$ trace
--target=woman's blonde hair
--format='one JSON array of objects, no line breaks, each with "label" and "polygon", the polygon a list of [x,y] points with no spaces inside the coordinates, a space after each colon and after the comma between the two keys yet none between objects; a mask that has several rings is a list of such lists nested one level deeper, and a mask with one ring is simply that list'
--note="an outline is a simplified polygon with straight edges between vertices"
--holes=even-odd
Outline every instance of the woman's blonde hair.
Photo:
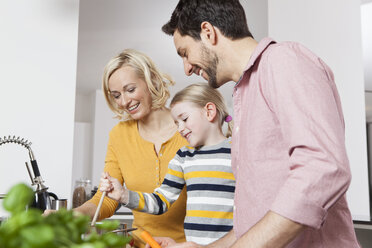
[{"label": "woman's blonde hair", "polygon": [[138,77],[145,81],[152,97],[152,109],[159,109],[164,107],[170,95],[168,87],[170,85],[174,85],[174,81],[167,75],[160,72],[157,68],[152,60],[145,54],[133,49],[126,49],[118,55],[110,60],[104,68],[103,81],[102,87],[106,101],[109,107],[117,116],[117,118],[127,120],[132,119],[129,115],[117,105],[110,93],[109,86],[109,80],[112,74],[117,70],[125,66],[129,66],[134,69]]},{"label": "woman's blonde hair", "polygon": [[[216,107],[221,128],[221,130],[225,120],[229,115],[223,96],[221,95],[219,91],[211,87],[205,83],[198,83],[196,84],[192,84],[177,93],[176,94],[171,101],[170,105],[171,107],[178,103],[183,102],[189,102],[193,103],[202,108],[209,102],[213,103]],[[225,135],[226,137],[230,137],[232,133],[232,129],[233,125],[232,121],[228,120],[232,117],[228,117],[227,121],[228,129]]]}]

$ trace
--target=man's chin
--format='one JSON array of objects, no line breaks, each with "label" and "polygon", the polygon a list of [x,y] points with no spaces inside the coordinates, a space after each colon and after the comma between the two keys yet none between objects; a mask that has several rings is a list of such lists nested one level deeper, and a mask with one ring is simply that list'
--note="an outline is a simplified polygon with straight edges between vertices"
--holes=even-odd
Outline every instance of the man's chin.
[{"label": "man's chin", "polygon": [[222,84],[223,86],[223,83],[219,84],[218,84],[216,80],[209,80],[208,83],[208,85],[212,87],[213,88],[219,88]]}]

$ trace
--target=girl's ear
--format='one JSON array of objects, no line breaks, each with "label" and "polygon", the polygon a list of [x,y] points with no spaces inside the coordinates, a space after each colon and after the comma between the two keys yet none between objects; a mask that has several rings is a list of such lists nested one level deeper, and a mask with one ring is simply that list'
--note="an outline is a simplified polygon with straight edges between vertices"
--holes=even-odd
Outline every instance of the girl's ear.
[{"label": "girl's ear", "polygon": [[208,102],[204,107],[204,108],[206,112],[206,116],[208,121],[213,122],[215,119],[217,115],[217,110],[215,104],[211,102]]}]

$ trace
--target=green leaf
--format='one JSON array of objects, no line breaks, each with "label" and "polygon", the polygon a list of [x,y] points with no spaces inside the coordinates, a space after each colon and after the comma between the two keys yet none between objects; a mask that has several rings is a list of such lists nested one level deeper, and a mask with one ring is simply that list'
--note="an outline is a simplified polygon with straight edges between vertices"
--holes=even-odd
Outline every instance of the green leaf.
[{"label": "green leaf", "polygon": [[30,247],[41,248],[45,247],[49,247],[48,245],[52,243],[54,239],[54,233],[52,227],[49,226],[44,224],[40,224],[42,225],[35,226],[31,226],[23,228],[20,232],[20,235],[22,239],[22,242],[29,243]]},{"label": "green leaf", "polygon": [[105,230],[107,231],[111,231],[117,229],[119,227],[120,223],[118,220],[108,221],[110,220],[105,220],[99,223],[96,223],[95,226],[96,227],[99,229]]},{"label": "green leaf", "polygon": [[35,209],[29,209],[26,211],[26,205],[31,201],[34,194],[31,188],[23,184],[18,184],[10,190],[6,199],[4,199],[4,208],[12,213],[10,217],[0,225],[0,247],[3,248],[117,248],[122,247],[132,239],[109,232],[109,231],[117,229],[120,223],[119,221],[107,221],[97,224],[97,228],[105,232],[101,235],[97,234],[96,230],[92,230],[90,234],[85,234],[90,228],[90,217],[82,215],[75,216],[72,210],[68,210],[62,209],[43,218],[41,210]]},{"label": "green leaf", "polygon": [[102,235],[102,239],[108,247],[123,247],[126,243],[130,242],[131,238],[132,237],[126,237],[118,235],[114,233],[110,232],[111,233],[106,233]]},{"label": "green leaf", "polygon": [[84,240],[87,242],[95,242],[99,240],[100,236],[94,231],[89,234],[85,236]]},{"label": "green leaf", "polygon": [[27,205],[30,204],[34,197],[34,193],[32,189],[28,186],[25,184],[21,183],[12,187],[3,201],[3,205],[4,209],[11,213],[12,215],[21,212],[25,210]]}]

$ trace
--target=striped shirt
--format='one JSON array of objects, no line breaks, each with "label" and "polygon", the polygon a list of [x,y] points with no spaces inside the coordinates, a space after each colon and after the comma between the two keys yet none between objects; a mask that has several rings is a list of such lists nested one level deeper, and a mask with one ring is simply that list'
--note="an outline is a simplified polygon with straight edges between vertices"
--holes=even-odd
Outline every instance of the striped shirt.
[{"label": "striped shirt", "polygon": [[182,189],[186,184],[187,192],[187,208],[184,226],[187,241],[192,241],[202,245],[208,244],[222,237],[233,228],[233,208],[235,185],[235,179],[232,172],[231,165],[231,139],[227,139],[216,145],[196,149],[187,146],[180,149],[174,158],[170,161],[167,174],[161,186],[155,189],[154,193],[146,193],[134,191],[129,191],[129,201],[125,206],[138,211],[154,214],[161,214],[167,211],[172,203],[176,201]]}]

